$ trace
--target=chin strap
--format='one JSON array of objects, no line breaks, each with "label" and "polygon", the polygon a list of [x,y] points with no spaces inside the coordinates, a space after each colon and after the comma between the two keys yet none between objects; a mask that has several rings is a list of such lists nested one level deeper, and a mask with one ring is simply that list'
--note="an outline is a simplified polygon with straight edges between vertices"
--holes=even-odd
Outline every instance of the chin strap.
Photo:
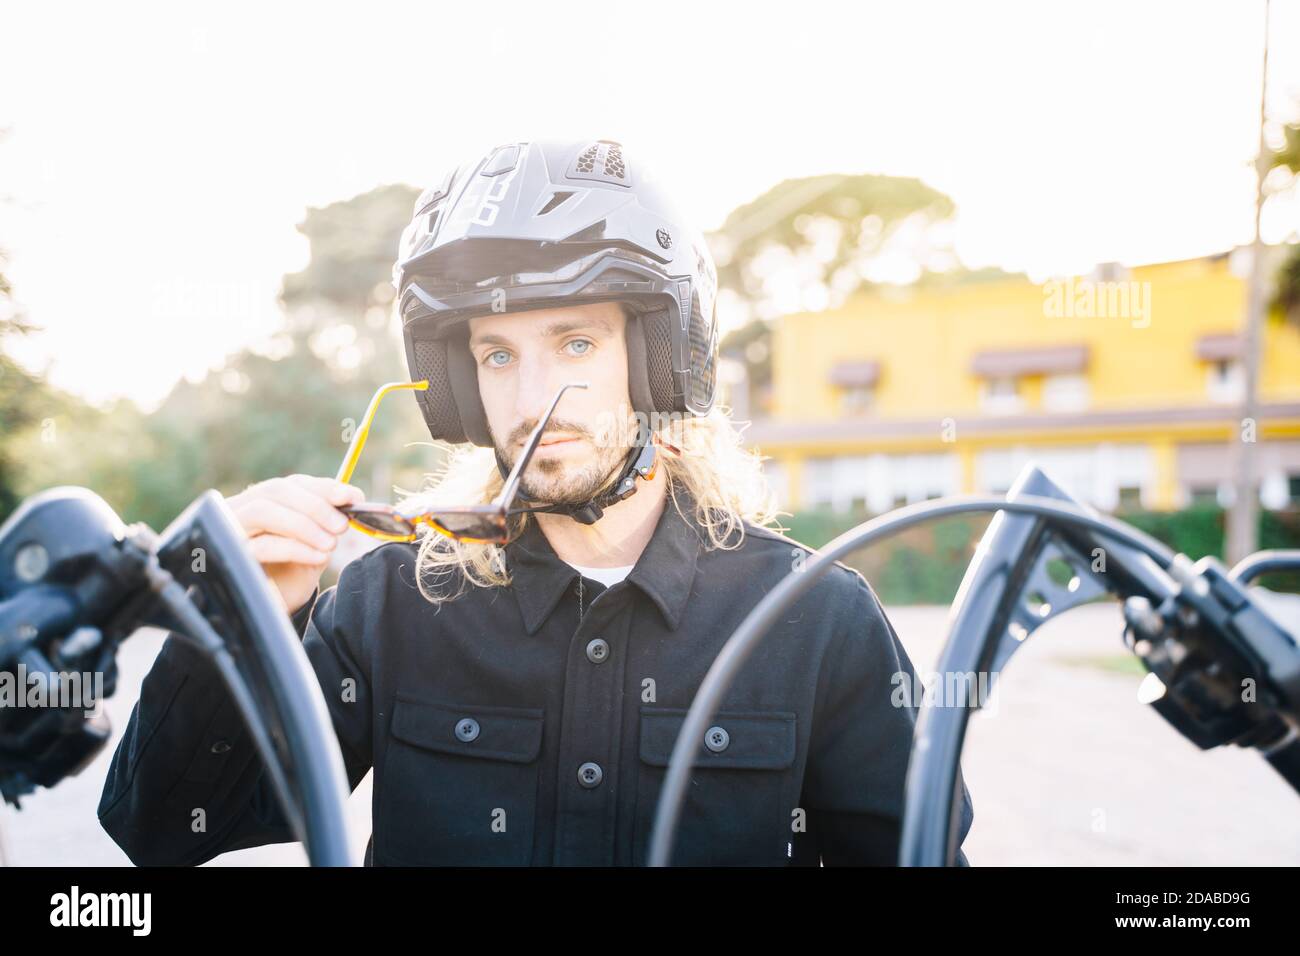
[{"label": "chin strap", "polygon": [[[642,436],[630,452],[616,480],[588,502],[580,504],[557,504],[515,509],[517,513],[547,513],[564,514],[583,524],[592,525],[602,517],[605,509],[637,492],[637,478],[649,481],[654,478],[658,464],[658,449],[656,440]],[[498,468],[504,479],[509,471],[498,452],[496,458]],[[521,488],[517,496],[522,502],[529,503],[534,501]]]}]

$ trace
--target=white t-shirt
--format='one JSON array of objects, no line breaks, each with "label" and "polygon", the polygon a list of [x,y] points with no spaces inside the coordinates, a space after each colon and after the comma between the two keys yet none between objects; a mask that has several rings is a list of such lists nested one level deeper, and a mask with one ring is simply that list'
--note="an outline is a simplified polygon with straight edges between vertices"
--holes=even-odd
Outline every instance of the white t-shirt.
[{"label": "white t-shirt", "polygon": [[601,568],[582,566],[566,562],[576,569],[583,577],[597,581],[608,587],[622,580],[628,575],[635,565]]}]

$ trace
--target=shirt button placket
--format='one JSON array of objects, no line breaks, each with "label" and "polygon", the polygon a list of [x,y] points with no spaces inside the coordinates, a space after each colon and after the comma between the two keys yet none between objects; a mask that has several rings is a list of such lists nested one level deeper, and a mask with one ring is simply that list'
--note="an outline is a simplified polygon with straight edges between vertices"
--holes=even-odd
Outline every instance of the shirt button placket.
[{"label": "shirt button placket", "polygon": [[614,864],[617,786],[623,701],[622,688],[628,611],[593,602],[571,639],[566,669],[564,710],[560,748],[561,762],[554,862],[558,865],[610,865]]}]

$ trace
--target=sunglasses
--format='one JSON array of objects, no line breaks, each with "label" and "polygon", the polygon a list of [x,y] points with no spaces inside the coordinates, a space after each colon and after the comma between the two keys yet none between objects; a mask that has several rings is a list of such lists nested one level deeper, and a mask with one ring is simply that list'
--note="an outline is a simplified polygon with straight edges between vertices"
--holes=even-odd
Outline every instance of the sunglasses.
[{"label": "sunglasses", "polygon": [[[363,503],[339,508],[355,529],[370,536],[387,541],[412,542],[418,539],[420,525],[427,525],[435,532],[457,541],[501,545],[508,542],[507,520],[509,516],[537,510],[533,508],[512,508],[521,479],[561,398],[568,388],[588,388],[588,383],[567,383],[559,389],[546,412],[532,431],[521,454],[509,474],[499,494],[490,503],[460,506],[448,506],[406,515],[391,505],[379,503]],[[337,475],[337,480],[345,483],[350,480],[370,432],[371,425],[383,398],[394,391],[405,390],[426,391],[430,385],[428,381],[407,383],[390,383],[377,390],[353,439]]]}]

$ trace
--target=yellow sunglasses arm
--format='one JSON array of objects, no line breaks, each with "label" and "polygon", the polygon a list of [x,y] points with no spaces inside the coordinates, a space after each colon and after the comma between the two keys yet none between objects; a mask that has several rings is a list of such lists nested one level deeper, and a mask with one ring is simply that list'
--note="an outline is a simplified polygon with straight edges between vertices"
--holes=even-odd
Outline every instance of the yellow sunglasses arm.
[{"label": "yellow sunglasses arm", "polygon": [[416,382],[396,382],[383,385],[374,393],[361,423],[354,435],[344,459],[336,476],[336,480],[345,483],[350,480],[368,437],[370,428],[383,398],[392,392],[400,390],[411,390],[424,391],[428,389],[430,383],[426,380]]}]

